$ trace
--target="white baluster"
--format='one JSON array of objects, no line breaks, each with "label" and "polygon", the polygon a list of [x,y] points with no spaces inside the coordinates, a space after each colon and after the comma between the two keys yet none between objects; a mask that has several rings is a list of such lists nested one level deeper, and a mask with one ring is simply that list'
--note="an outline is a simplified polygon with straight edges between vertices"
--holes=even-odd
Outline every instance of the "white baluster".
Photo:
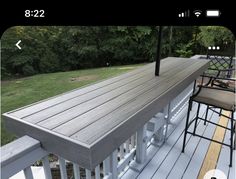
[{"label": "white baluster", "polygon": [[86,170],[86,179],[91,179],[91,171],[87,169]]},{"label": "white baluster", "polygon": [[100,179],[100,165],[98,165],[95,169],[95,179]]},{"label": "white baluster", "polygon": [[73,166],[74,178],[76,179],[80,179],[80,169],[78,164],[74,163],[73,162]]},{"label": "white baluster", "polygon": [[112,179],[117,179],[118,178],[118,174],[117,169],[118,162],[117,157],[118,151],[116,148],[115,152],[114,150],[110,158],[111,171],[112,175]]},{"label": "white baluster", "polygon": [[131,144],[132,150],[135,146],[135,136],[134,134],[131,138]]},{"label": "white baluster", "polygon": [[52,176],[49,162],[48,157],[47,155],[46,157],[45,157],[42,159],[43,167],[45,175],[45,178],[48,179],[52,179]]},{"label": "white baluster", "polygon": [[110,163],[110,156],[106,158],[103,162],[103,170],[104,176],[106,175],[110,175],[109,174],[111,170]]},{"label": "white baluster", "polygon": [[61,178],[63,179],[67,179],[66,165],[66,163],[64,159],[60,157],[59,158],[59,162],[60,170]]},{"label": "white baluster", "polygon": [[26,179],[33,179],[33,176],[32,171],[30,166],[24,169],[24,174]]}]

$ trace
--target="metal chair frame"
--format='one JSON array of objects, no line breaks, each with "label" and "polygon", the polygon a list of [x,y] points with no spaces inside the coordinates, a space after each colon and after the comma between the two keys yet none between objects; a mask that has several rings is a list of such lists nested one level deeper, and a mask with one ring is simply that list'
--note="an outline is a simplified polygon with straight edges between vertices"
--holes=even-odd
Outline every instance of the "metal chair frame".
[{"label": "metal chair frame", "polygon": [[[190,97],[187,115],[186,123],[185,127],[183,144],[182,151],[184,154],[186,139],[187,134],[191,134],[198,137],[203,138],[210,141],[214,142],[230,147],[230,162],[229,166],[232,167],[233,151],[234,149],[235,151],[235,139],[233,143],[233,134],[235,133],[234,118],[235,106],[231,111],[230,109],[231,115],[231,117],[230,117],[223,115],[228,118],[229,118],[231,123],[229,128],[207,120],[208,112],[209,109],[214,108],[219,108],[222,110],[223,109],[227,111],[230,111],[227,109],[221,108],[219,106],[215,106],[200,102],[194,100],[194,96],[195,98],[200,92],[202,88],[206,88],[213,89],[228,91],[233,92],[233,91],[221,88],[217,88],[206,86],[204,86],[200,85],[198,91]],[[204,121],[204,125],[206,125],[206,122],[208,122],[215,125],[227,129],[225,130],[230,130],[230,144],[229,144],[215,140],[196,134],[197,125],[198,119]],[[189,122],[190,111],[191,111],[193,101],[197,102],[198,104],[196,117],[192,120]],[[204,118],[199,117],[199,113],[200,105],[203,104],[207,105],[206,113]],[[188,131],[189,128],[194,121],[194,128],[193,132]],[[221,112],[214,111],[221,115],[222,115]]]}]

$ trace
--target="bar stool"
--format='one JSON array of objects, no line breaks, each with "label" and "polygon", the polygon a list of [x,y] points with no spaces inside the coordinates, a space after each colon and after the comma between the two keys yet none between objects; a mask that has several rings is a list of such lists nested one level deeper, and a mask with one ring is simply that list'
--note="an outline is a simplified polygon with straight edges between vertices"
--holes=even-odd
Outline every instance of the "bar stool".
[{"label": "bar stool", "polygon": [[[184,153],[185,146],[186,140],[186,135],[189,134],[209,140],[230,147],[230,167],[232,166],[233,152],[235,148],[235,144],[233,141],[233,135],[235,131],[234,127],[234,123],[235,101],[235,90],[233,91],[220,88],[216,88],[207,86],[199,86],[199,88],[197,92],[190,97],[187,116],[184,134],[184,137],[182,151]],[[230,130],[230,144],[225,143],[214,140],[213,139],[198,135],[196,132],[197,124],[198,120],[203,120],[205,125],[208,122],[217,126],[222,127],[228,130]],[[207,120],[207,116],[209,108],[218,108],[221,110],[231,111],[231,117],[225,116],[226,117],[230,119],[230,128],[217,124],[208,120]],[[197,102],[198,104],[196,117],[193,120],[189,122],[189,117],[193,102]],[[207,106],[205,118],[206,119],[199,117],[199,113],[200,105],[203,104],[207,105]],[[188,130],[190,126],[194,121],[194,128],[192,133]],[[223,114],[218,113],[221,115]]]}]

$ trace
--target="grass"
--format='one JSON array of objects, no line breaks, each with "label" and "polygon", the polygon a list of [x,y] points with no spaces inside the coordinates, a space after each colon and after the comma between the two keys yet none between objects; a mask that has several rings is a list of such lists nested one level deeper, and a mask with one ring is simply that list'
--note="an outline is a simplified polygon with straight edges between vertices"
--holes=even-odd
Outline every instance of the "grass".
[{"label": "grass", "polygon": [[[1,86],[1,113],[3,113],[38,101],[44,99],[60,94],[64,92],[90,84],[100,80],[106,79],[131,70],[143,65],[142,63],[137,65],[131,65],[111,67],[99,68],[93,69],[64,72],[53,73],[45,74],[41,74],[29,77],[12,80],[6,81],[2,81]],[[1,120],[2,127],[1,128],[1,145],[5,145],[5,144],[10,142],[16,138],[15,136],[7,131],[4,126],[4,122],[5,121]]]}]

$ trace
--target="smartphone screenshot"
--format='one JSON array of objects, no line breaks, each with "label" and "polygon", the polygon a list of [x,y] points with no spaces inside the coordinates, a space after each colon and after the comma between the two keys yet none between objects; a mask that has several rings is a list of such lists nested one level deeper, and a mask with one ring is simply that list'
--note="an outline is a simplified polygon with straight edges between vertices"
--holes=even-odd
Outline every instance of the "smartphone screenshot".
[{"label": "smartphone screenshot", "polygon": [[27,7],[16,10],[9,16],[3,13],[0,30],[1,36],[0,48],[1,76],[1,179],[155,179],[235,179],[235,136],[235,84],[236,26],[233,11],[223,7],[188,8],[168,8],[155,7],[138,9],[125,7],[120,8],[117,4],[117,9],[102,8],[88,9],[84,6],[59,8]]}]

